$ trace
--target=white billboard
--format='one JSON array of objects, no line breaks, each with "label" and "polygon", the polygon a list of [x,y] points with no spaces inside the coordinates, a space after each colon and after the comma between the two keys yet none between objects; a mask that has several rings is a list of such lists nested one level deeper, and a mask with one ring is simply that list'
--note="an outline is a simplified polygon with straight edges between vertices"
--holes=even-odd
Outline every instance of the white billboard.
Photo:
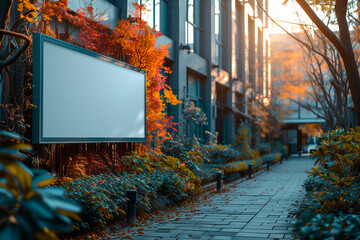
[{"label": "white billboard", "polygon": [[33,143],[74,143],[107,142],[135,142],[145,141],[146,135],[146,73],[142,70],[124,63],[82,48],[41,34],[34,34],[33,65],[33,100],[35,107],[33,113]]}]

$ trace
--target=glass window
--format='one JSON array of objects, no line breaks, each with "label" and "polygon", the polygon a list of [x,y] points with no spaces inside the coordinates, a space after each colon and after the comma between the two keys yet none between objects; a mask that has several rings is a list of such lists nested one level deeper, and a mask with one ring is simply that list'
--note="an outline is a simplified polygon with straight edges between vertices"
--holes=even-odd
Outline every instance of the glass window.
[{"label": "glass window", "polygon": [[138,0],[138,4],[142,4],[146,7],[147,11],[143,12],[142,15],[142,19],[146,21],[150,27],[154,27],[155,25],[155,30],[162,32],[163,34],[167,34],[167,12],[168,10],[167,1],[163,0]]},{"label": "glass window", "polygon": [[264,64],[264,55],[263,50],[264,52],[263,43],[263,33],[261,29],[259,27],[257,31],[258,33],[257,54],[257,62],[258,70],[257,68],[258,81],[257,92],[260,94],[265,94],[263,93],[264,87],[264,70],[263,72]]},{"label": "glass window", "polygon": [[[199,108],[203,111],[204,104],[203,93],[203,80],[195,75],[190,73],[188,73],[187,82],[187,97],[190,101],[194,102],[195,107]],[[194,135],[199,138],[203,138],[204,130],[204,126],[202,125],[196,124],[192,122],[186,125],[186,132],[188,137],[194,136]]]},{"label": "glass window", "polygon": [[240,52],[240,39],[241,37],[239,32],[243,30],[240,28],[240,21],[241,23],[240,16],[240,9],[237,3],[236,5],[236,9],[235,28],[235,49],[236,67],[236,76],[239,80],[240,78],[240,68],[241,70],[240,61],[240,57],[241,59]]},{"label": "glass window", "polygon": [[229,112],[227,106],[227,98],[229,91],[229,89],[225,86],[218,83],[216,83],[216,107],[217,105],[216,112],[217,110],[216,119],[216,130],[219,134],[218,137],[218,141],[221,143],[226,143],[225,141],[226,137],[227,125],[226,125],[228,117]]},{"label": "glass window", "polygon": [[220,41],[219,37],[220,33],[220,28],[221,30],[220,26],[221,22],[220,24],[220,13],[221,15],[220,9],[220,5],[219,0],[216,0],[215,3],[215,30],[216,40],[219,41]]},{"label": "glass window", "polygon": [[97,16],[97,20],[101,21],[104,24],[110,24],[110,27],[113,28],[116,26],[118,19],[118,8],[112,4],[105,0],[81,0],[83,1],[75,0],[69,0],[68,2],[68,6],[71,10],[76,11],[81,8],[87,8],[91,3],[94,10],[94,15]]},{"label": "glass window", "polygon": [[243,95],[239,93],[236,93],[235,96],[235,106],[238,110],[243,111]]},{"label": "glass window", "polygon": [[202,54],[201,46],[203,31],[201,28],[200,13],[200,0],[187,0],[187,7],[185,31],[186,37],[186,44],[190,45],[190,46],[194,51],[196,53],[200,55]]},{"label": "glass window", "polygon": [[240,81],[244,81],[245,77],[245,36],[244,15],[244,8],[240,3],[236,3],[236,30],[237,28],[236,37],[236,42],[235,40],[236,46],[236,53],[237,73],[237,77]]},{"label": "glass window", "polygon": [[223,54],[224,56],[225,48],[224,33],[224,29],[226,25],[225,10],[225,1],[223,0],[215,0],[215,16],[214,14],[215,22],[215,28],[216,48],[217,48],[215,54],[216,58],[215,60],[215,64],[221,66],[219,67],[224,67]]}]

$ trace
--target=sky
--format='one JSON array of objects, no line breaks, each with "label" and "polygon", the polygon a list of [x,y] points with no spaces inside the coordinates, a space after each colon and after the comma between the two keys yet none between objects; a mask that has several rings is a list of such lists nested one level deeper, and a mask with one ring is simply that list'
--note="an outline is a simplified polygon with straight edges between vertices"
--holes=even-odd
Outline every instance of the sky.
[{"label": "sky", "polygon": [[[275,20],[289,31],[292,32],[298,32],[299,28],[294,24],[289,24],[284,22],[289,22],[298,23],[298,18],[296,14],[297,10],[302,17],[302,19],[307,19],[306,15],[305,14],[297,4],[290,0],[286,5],[283,5],[284,0],[269,0],[269,16]],[[278,27],[271,21],[269,21],[269,30],[270,34],[277,33],[286,33]]]}]

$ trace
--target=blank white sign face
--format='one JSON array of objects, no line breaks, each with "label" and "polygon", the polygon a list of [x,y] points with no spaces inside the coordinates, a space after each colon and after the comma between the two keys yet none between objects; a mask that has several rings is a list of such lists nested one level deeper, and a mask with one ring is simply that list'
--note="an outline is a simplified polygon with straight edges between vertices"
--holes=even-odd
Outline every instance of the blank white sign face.
[{"label": "blank white sign face", "polygon": [[55,41],[49,41],[42,35],[43,41],[40,45],[41,50],[40,59],[40,77],[39,82],[35,80],[35,87],[40,87],[39,106],[39,143],[99,142],[145,141],[145,132],[146,118],[145,114],[146,104],[145,93],[146,89],[145,73],[121,66],[122,63],[74,46],[69,44],[60,45]]}]

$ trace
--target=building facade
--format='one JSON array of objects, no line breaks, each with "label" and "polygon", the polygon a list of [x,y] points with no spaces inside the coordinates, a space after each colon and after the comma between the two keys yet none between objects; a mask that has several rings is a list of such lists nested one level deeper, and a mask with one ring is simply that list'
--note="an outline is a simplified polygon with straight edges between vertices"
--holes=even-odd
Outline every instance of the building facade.
[{"label": "building facade", "polygon": [[[139,0],[135,2],[144,4],[150,11],[144,16],[150,26],[154,26],[165,35],[158,39],[160,44],[170,44],[170,52],[167,62],[173,73],[168,76],[168,82],[174,92],[183,103],[187,99],[193,101],[195,105],[203,110],[207,117],[208,125],[196,128],[185,124],[183,115],[184,104],[169,107],[168,114],[174,116],[175,121],[180,123],[178,134],[182,135],[203,137],[204,130],[219,134],[218,138],[219,142],[229,144],[233,143],[236,129],[241,122],[253,119],[247,107],[252,97],[259,94],[266,97],[270,97],[270,41],[268,31],[268,20],[258,3],[262,1],[262,7],[268,9],[268,0],[255,1],[221,0]],[[133,12],[131,1],[118,6],[123,17],[128,16]]]}]

